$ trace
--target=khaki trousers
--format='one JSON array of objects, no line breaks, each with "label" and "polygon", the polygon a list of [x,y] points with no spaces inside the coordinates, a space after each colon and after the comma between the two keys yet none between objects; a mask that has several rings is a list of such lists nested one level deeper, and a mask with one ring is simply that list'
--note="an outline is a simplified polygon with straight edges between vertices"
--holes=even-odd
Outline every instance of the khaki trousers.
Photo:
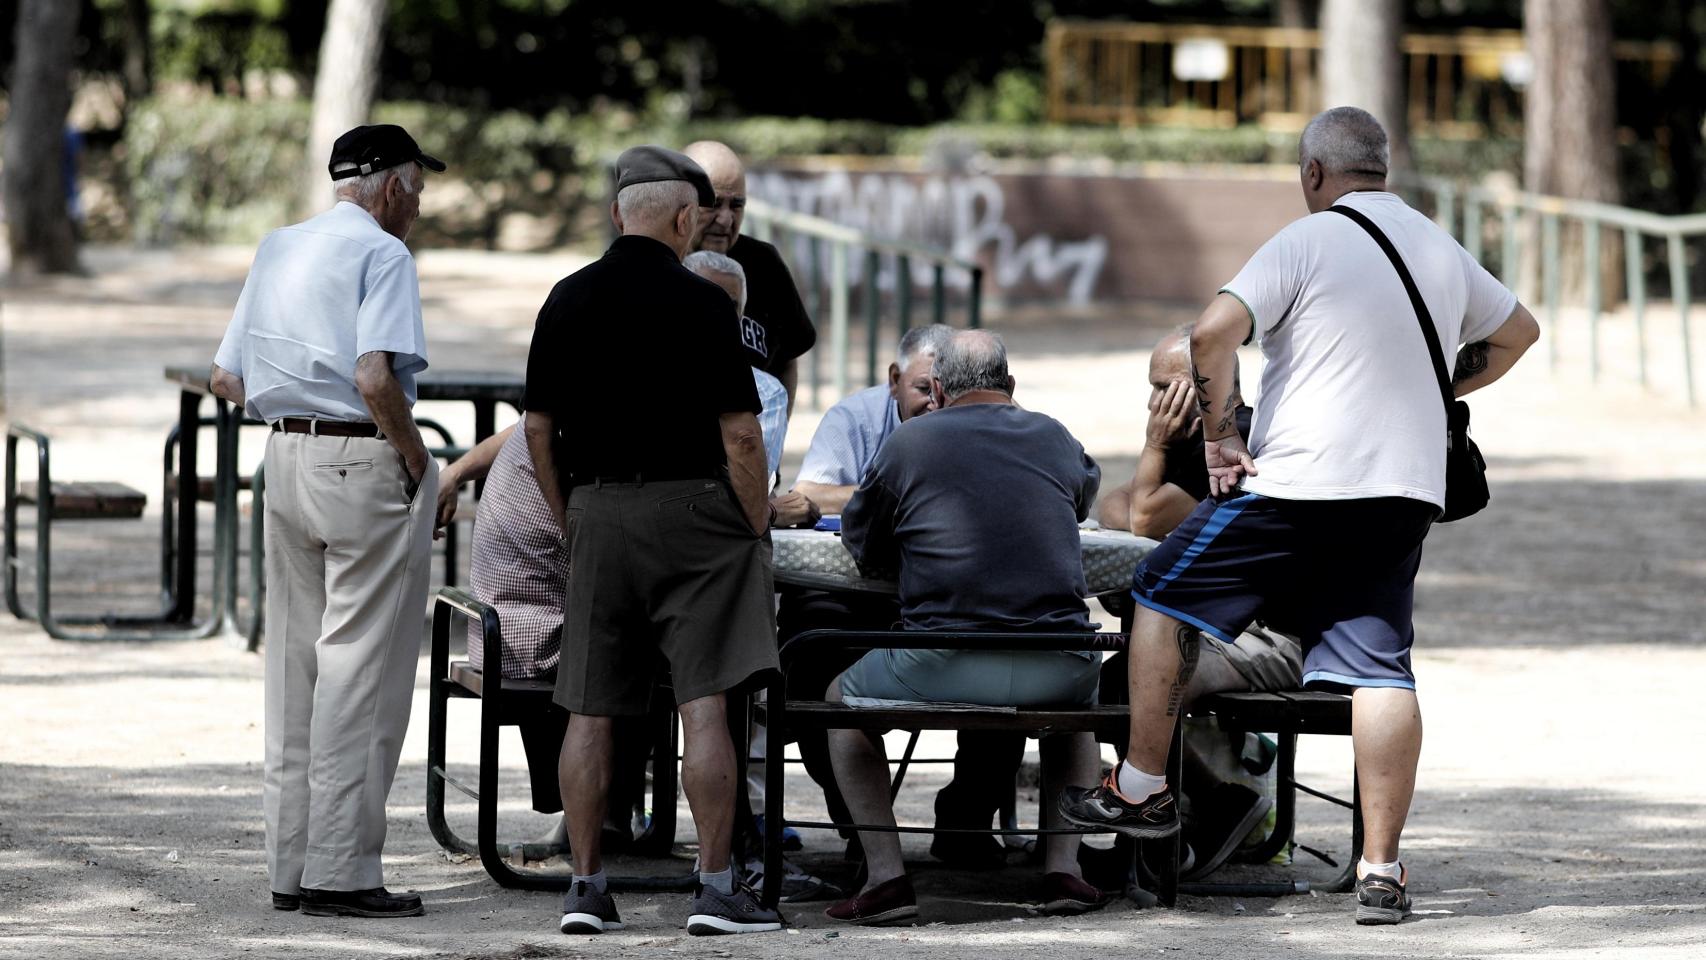
[{"label": "khaki trousers", "polygon": [[424,620],[437,476],[435,461],[410,502],[401,458],[387,440],[274,433],[269,436],[265,470],[266,627],[264,811],[269,872],[274,893],[296,893],[302,887],[324,890],[362,890],[383,886],[381,852],[386,834],[386,799],[394,778],[409,717]]}]

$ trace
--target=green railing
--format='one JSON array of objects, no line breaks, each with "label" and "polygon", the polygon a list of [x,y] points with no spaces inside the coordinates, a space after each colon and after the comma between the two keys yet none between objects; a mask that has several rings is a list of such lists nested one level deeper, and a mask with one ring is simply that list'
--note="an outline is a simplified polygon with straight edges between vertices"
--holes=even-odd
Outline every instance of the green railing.
[{"label": "green railing", "polygon": [[[824,308],[827,302],[829,362],[834,401],[848,395],[852,307],[856,298],[865,327],[865,384],[876,385],[885,353],[882,335],[886,317],[892,312],[896,335],[904,334],[915,321],[915,302],[927,290],[930,323],[950,323],[950,298],[965,311],[966,327],[981,326],[983,267],[937,247],[882,236],[825,219],[780,208],[757,200],[748,200],[743,231],[777,246],[790,266],[809,313],[820,328],[819,345],[808,356],[812,407],[823,409],[821,401]],[[949,297],[957,281],[964,281],[964,295]]]},{"label": "green railing", "polygon": [[[1637,381],[1644,387],[1648,385],[1647,289],[1649,266],[1646,255],[1648,240],[1662,240],[1672,302],[1677,313],[1683,385],[1690,407],[1696,406],[1690,309],[1692,297],[1688,240],[1706,234],[1706,214],[1668,216],[1612,205],[1516,191],[1464,186],[1442,178],[1408,177],[1394,184],[1400,191],[1431,205],[1435,220],[1462,243],[1471,256],[1496,272],[1510,289],[1524,288],[1524,251],[1538,232],[1538,299],[1523,292],[1525,300],[1540,307],[1549,331],[1549,360],[1555,370],[1558,362],[1558,337],[1564,304],[1563,266],[1567,258],[1576,265],[1600,265],[1604,237],[1611,233],[1622,238],[1624,291],[1635,324]],[[1600,268],[1582,270],[1582,294],[1587,316],[1589,378],[1597,383],[1601,372],[1601,321],[1607,307]],[[1561,238],[1567,225],[1580,236],[1567,252]],[[1488,240],[1496,238],[1498,254],[1493,264]]]}]

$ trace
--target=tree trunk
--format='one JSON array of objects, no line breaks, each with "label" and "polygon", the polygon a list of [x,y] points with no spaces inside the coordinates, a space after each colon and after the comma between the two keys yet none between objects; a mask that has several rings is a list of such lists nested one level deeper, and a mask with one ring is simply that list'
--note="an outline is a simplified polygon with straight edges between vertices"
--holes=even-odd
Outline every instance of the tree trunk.
[{"label": "tree trunk", "polygon": [[11,113],[5,125],[4,160],[5,197],[12,273],[16,275],[73,272],[78,269],[76,241],[68,210],[65,178],[66,120],[71,102],[73,50],[81,4],[53,0],[21,0],[16,25],[16,58],[10,98]]},{"label": "tree trunk", "polygon": [[151,96],[153,73],[150,0],[125,0],[125,29],[123,76],[127,111],[133,101]]},{"label": "tree trunk", "polygon": [[1322,0],[1320,15],[1323,108],[1354,106],[1370,111],[1380,122],[1389,136],[1393,171],[1411,170],[1403,65],[1400,41],[1403,30],[1403,5],[1397,0]]},{"label": "tree trunk", "polygon": [[331,193],[327,164],[334,141],[350,128],[367,122],[376,90],[384,21],[388,5],[386,0],[331,0],[319,55],[312,118],[299,210],[305,216],[327,206]]},{"label": "tree trunk", "polygon": [[1678,213],[1693,213],[1701,187],[1702,124],[1706,122],[1706,79],[1700,67],[1701,45],[1699,29],[1702,6],[1699,0],[1688,0],[1674,7],[1675,23],[1671,33],[1679,47],[1680,57],[1672,69],[1666,91],[1669,104],[1666,114],[1666,125],[1669,131],[1673,197]]},{"label": "tree trunk", "polygon": [[[1608,0],[1524,0],[1525,37],[1534,72],[1525,97],[1524,175],[1526,189],[1539,193],[1614,204],[1620,199],[1616,152],[1615,71]],[[1573,226],[1562,235],[1563,294],[1571,299],[1585,288],[1581,231]],[[1622,250],[1616,234],[1602,230],[1602,287],[1607,301],[1621,294]]]},{"label": "tree trunk", "polygon": [[1287,28],[1305,29],[1314,27],[1317,13],[1317,0],[1276,0],[1273,12],[1276,26]]}]

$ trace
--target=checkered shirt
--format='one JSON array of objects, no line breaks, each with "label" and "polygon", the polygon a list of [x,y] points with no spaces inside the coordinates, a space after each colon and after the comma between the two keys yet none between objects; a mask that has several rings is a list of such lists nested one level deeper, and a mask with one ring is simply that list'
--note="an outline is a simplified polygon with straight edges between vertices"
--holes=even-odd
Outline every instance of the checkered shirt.
[{"label": "checkered shirt", "polygon": [[[561,531],[539,491],[523,430],[517,428],[501,448],[488,475],[478,509],[472,543],[471,584],[475,597],[497,609],[503,636],[501,670],[505,678],[526,679],[554,675],[559,659],[569,559],[560,542]],[[483,670],[477,635],[470,624],[469,660]]]}]

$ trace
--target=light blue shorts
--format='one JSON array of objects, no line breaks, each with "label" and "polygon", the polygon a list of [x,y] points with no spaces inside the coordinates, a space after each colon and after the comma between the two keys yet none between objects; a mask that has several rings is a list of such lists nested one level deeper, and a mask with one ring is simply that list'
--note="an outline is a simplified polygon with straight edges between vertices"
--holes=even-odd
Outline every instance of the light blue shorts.
[{"label": "light blue shorts", "polygon": [[843,674],[841,688],[842,696],[905,701],[966,703],[994,706],[1030,707],[1094,705],[1100,672],[1100,657],[1094,653],[1061,651],[980,651],[909,649],[881,649],[870,651]]}]

